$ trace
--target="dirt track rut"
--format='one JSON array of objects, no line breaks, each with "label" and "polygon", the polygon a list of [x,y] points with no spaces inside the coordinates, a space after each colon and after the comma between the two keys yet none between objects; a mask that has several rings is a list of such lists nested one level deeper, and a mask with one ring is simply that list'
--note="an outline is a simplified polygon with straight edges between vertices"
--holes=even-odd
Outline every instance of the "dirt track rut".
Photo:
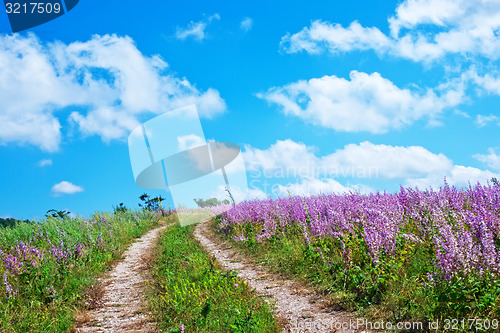
[{"label": "dirt track rut", "polygon": [[153,247],[160,234],[168,226],[162,226],[148,232],[131,245],[123,254],[123,259],[118,262],[114,268],[98,281],[103,289],[102,307],[89,311],[85,314],[87,318],[83,324],[76,328],[76,332],[81,333],[85,333],[104,332],[108,333],[157,332],[155,325],[149,318],[144,306],[144,292],[147,275],[147,263],[146,259],[151,253]]}]

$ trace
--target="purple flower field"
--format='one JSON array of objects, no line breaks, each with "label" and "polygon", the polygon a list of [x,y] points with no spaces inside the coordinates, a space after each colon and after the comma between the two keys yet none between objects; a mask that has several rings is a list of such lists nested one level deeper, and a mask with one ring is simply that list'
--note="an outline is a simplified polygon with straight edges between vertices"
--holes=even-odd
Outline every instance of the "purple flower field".
[{"label": "purple flower field", "polygon": [[[269,248],[268,253],[281,251],[290,239],[300,239],[302,255],[296,263],[303,261],[319,263],[317,267],[325,275],[331,275],[333,280],[343,278],[346,289],[346,280],[352,280],[352,290],[359,293],[368,293],[370,284],[382,294],[391,289],[391,283],[407,285],[410,277],[428,290],[441,285],[453,286],[464,281],[498,281],[500,273],[500,187],[497,183],[485,185],[478,184],[465,189],[452,188],[446,184],[438,190],[421,190],[401,187],[399,192],[392,194],[385,193],[365,194],[356,193],[319,195],[310,197],[292,197],[244,202],[220,215],[216,223],[216,230],[247,247],[259,244],[258,248]],[[499,290],[495,290],[492,298],[482,311],[490,311],[500,304]],[[318,259],[314,261],[306,261],[311,250]],[[464,302],[449,299],[446,306],[453,306],[453,302]],[[467,294],[469,285],[465,285],[463,293]]]},{"label": "purple flower field", "polygon": [[[245,223],[254,223],[260,227],[261,233],[255,236],[257,243],[284,230],[287,225],[298,223],[302,226],[304,239],[331,237],[341,240],[349,235],[359,235],[364,240],[374,265],[378,263],[381,255],[390,256],[394,254],[398,239],[416,243],[431,242],[435,249],[435,268],[447,278],[459,273],[473,273],[481,274],[488,272],[498,276],[500,272],[500,187],[477,185],[466,190],[459,190],[453,187],[446,186],[437,191],[424,191],[401,188],[400,192],[395,194],[380,193],[367,195],[353,193],[344,195],[322,195],[311,197],[295,197],[244,202],[223,214],[219,227],[226,231]],[[235,239],[245,239],[245,235],[237,235]]]}]

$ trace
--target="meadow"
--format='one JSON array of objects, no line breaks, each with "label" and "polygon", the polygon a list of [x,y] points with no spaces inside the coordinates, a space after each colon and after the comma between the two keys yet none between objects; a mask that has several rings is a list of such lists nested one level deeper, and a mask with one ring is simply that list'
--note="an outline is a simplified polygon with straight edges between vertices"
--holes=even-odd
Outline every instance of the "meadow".
[{"label": "meadow", "polygon": [[[235,206],[226,203],[213,208],[212,228],[216,235],[280,274],[305,281],[329,298],[333,308],[348,309],[368,318],[377,320],[429,322],[464,319],[454,331],[493,331],[500,327],[500,184],[495,181],[490,184],[458,189],[446,184],[438,190],[421,190],[401,187],[400,192],[364,194],[356,193],[301,196],[243,202]],[[0,332],[65,332],[73,330],[78,312],[98,306],[99,288],[95,281],[116,261],[132,241],[160,223],[171,224],[161,236],[150,260],[151,279],[148,283],[148,306],[160,330],[167,332],[279,332],[280,326],[272,311],[272,307],[260,298],[233,272],[223,270],[212,257],[205,252],[193,235],[194,225],[180,227],[175,211],[158,209],[160,199],[144,200],[152,204],[137,212],[119,206],[114,213],[96,213],[88,218],[70,218],[62,214],[54,214],[38,222],[5,220],[0,231]]]},{"label": "meadow", "polygon": [[253,293],[244,281],[238,278],[234,272],[221,269],[215,259],[208,255],[194,238],[193,233],[195,226],[181,227],[178,223],[165,231],[158,244],[152,266],[152,271],[154,283],[150,284],[149,293],[149,304],[158,326],[163,332],[204,332],[211,333],[215,332],[250,333],[255,332],[269,333],[281,331],[268,304]]},{"label": "meadow", "polygon": [[2,281],[0,288],[0,332],[67,332],[74,327],[75,314],[85,309],[96,295],[97,290],[96,279],[109,268],[112,262],[120,258],[121,254],[132,241],[157,225],[161,215],[148,210],[135,211],[119,209],[112,213],[95,213],[89,219],[50,216],[37,222],[28,221],[11,223],[0,229],[0,277]]},{"label": "meadow", "polygon": [[464,331],[487,331],[499,327],[500,311],[500,184],[495,180],[492,184],[470,186],[464,190],[446,185],[437,190],[421,190],[401,187],[399,192],[392,194],[385,193],[301,196],[243,202],[214,219],[213,229],[221,238],[228,239],[245,253],[268,265],[274,271],[306,281],[330,298],[333,304],[368,317],[395,321],[410,320],[426,322],[438,320],[465,319],[466,323],[460,329]]}]

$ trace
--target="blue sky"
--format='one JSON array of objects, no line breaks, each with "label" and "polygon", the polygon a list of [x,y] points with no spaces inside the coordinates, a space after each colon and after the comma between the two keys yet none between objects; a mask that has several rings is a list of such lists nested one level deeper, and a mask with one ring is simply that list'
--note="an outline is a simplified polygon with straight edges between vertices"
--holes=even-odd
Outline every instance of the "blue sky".
[{"label": "blue sky", "polygon": [[[127,137],[136,126],[160,114],[193,103],[197,105],[206,139],[238,143],[242,147],[251,195],[257,197],[325,192],[397,190],[400,185],[425,187],[442,185],[444,177],[458,187],[500,175],[500,70],[500,1],[418,0],[392,1],[265,1],[232,2],[222,1],[151,1],[147,2],[82,0],[70,13],[29,31],[12,35],[5,12],[0,12],[0,217],[30,218],[43,216],[48,209],[66,209],[85,216],[96,210],[108,210],[120,202],[136,208],[139,195],[145,191],[135,185],[128,154]],[[169,195],[160,191],[146,191],[154,195]]]}]

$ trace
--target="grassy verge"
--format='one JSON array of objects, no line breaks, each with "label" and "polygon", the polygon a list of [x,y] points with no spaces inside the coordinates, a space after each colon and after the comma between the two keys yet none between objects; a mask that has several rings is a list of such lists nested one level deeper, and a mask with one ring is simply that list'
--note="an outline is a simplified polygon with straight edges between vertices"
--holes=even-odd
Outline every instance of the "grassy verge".
[{"label": "grassy verge", "polygon": [[238,278],[235,273],[222,270],[194,239],[193,232],[194,226],[181,227],[177,224],[166,230],[157,246],[152,271],[155,283],[151,287],[149,301],[151,309],[160,329],[171,332],[278,332],[279,328],[267,303],[253,294],[247,285]]},{"label": "grassy verge", "polygon": [[455,331],[491,331],[500,327],[500,280],[486,275],[479,277],[470,274],[456,277],[449,281],[432,280],[428,272],[433,270],[432,259],[435,254],[431,245],[423,243],[411,243],[399,239],[394,257],[381,255],[379,265],[375,266],[368,254],[368,250],[363,240],[355,237],[344,238],[343,243],[333,237],[311,238],[305,242],[303,228],[300,224],[290,224],[267,239],[257,240],[262,228],[259,224],[251,222],[233,226],[229,232],[220,227],[220,217],[216,217],[212,226],[214,233],[223,240],[227,240],[246,255],[268,266],[272,271],[307,282],[320,292],[330,297],[333,303],[373,320],[382,320],[395,322],[421,322],[424,327],[429,327],[430,322],[440,321],[439,331],[445,331],[446,327]]},{"label": "grassy verge", "polygon": [[0,332],[66,332],[74,326],[73,319],[76,311],[83,306],[83,301],[92,294],[96,278],[108,268],[113,260],[117,259],[131,241],[158,224],[159,218],[148,211],[138,212],[125,211],[116,214],[104,213],[97,213],[88,220],[67,218],[63,219],[50,218],[40,223],[19,223],[12,227],[3,228],[0,233],[0,277],[3,281],[0,285]]}]

